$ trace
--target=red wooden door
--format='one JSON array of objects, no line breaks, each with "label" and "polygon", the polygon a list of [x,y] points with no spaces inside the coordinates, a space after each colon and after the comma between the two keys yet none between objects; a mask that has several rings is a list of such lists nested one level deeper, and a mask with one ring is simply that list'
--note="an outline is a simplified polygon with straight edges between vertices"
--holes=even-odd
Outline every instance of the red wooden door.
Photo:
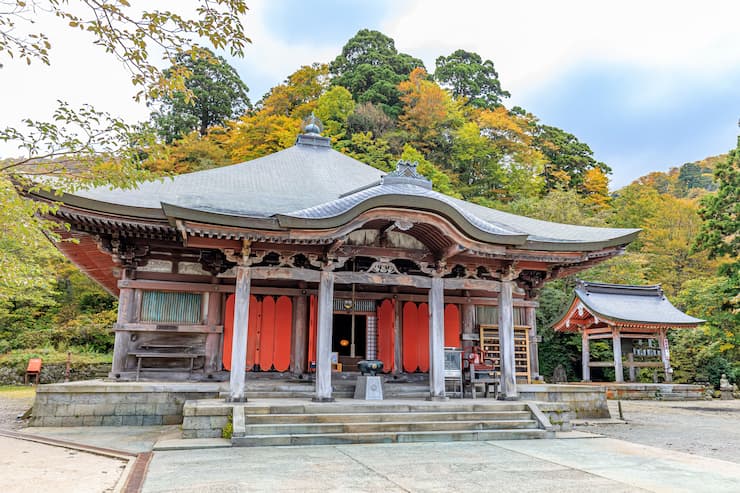
[{"label": "red wooden door", "polygon": [[259,340],[261,336],[262,326],[262,302],[254,296],[250,296],[249,318],[249,322],[247,346],[247,352],[246,363],[248,371],[252,371],[258,362],[259,355],[258,354]]},{"label": "red wooden door", "polygon": [[223,342],[222,363],[224,368],[229,371],[231,370],[232,349],[233,335],[233,327],[235,295],[233,293],[227,297],[225,308],[224,321]]},{"label": "red wooden door", "polygon": [[395,314],[395,304],[393,300],[385,299],[379,306],[377,310],[377,351],[378,359],[382,361],[384,365],[384,372],[389,372],[393,370],[394,356],[394,336]]},{"label": "red wooden door", "polygon": [[402,339],[403,369],[407,372],[415,372],[419,365],[418,354],[416,347],[418,345],[417,322],[418,308],[414,302],[406,302],[403,307],[402,332]]},{"label": "red wooden door", "polygon": [[275,370],[283,372],[288,370],[290,366],[291,345],[293,317],[293,307],[291,298],[286,296],[282,296],[277,299],[275,310],[275,321],[273,351],[273,365]]},{"label": "red wooden door", "polygon": [[316,359],[317,320],[318,312],[317,297],[311,294],[309,301],[309,330],[308,353],[308,364],[315,363]]},{"label": "red wooden door", "polygon": [[264,296],[262,303],[262,324],[258,346],[259,355],[257,359],[262,371],[267,371],[271,369],[273,361],[274,334],[275,320],[275,299],[271,296]]},{"label": "red wooden door", "polygon": [[[250,297],[246,363],[247,370],[252,371],[257,363],[262,371],[267,371],[273,368],[279,371],[285,371],[289,368],[292,330],[292,302],[290,298],[284,296],[277,299],[267,295],[260,301],[254,296]],[[224,321],[223,365],[227,370],[231,369],[231,358],[235,301],[235,297],[232,293],[227,299]]]},{"label": "red wooden door", "polygon": [[460,338],[460,331],[461,325],[459,307],[455,304],[449,304],[445,306],[444,317],[444,343],[445,347],[453,347],[457,348],[461,347]]},{"label": "red wooden door", "polygon": [[427,303],[421,303],[418,307],[417,323],[418,343],[417,347],[419,364],[419,368],[421,372],[428,372],[429,370],[430,349],[429,344],[429,311]]}]

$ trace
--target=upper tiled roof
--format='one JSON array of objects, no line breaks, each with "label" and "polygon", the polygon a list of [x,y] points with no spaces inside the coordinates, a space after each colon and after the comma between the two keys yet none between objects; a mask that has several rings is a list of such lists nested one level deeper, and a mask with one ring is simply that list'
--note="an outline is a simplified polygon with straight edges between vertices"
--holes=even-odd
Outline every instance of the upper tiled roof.
[{"label": "upper tiled roof", "polygon": [[332,149],[327,138],[311,134],[300,136],[295,146],[273,154],[239,164],[181,175],[166,179],[141,183],[136,189],[113,189],[102,187],[63,196],[64,202],[81,208],[133,217],[195,219],[216,224],[277,229],[296,227],[321,229],[335,226],[372,207],[400,207],[434,212],[446,217],[471,236],[485,242],[517,245],[531,249],[585,251],[628,244],[640,231],[635,229],[594,228],[546,222],[506,213],[450,197],[432,190],[407,162],[402,172],[387,174]]}]

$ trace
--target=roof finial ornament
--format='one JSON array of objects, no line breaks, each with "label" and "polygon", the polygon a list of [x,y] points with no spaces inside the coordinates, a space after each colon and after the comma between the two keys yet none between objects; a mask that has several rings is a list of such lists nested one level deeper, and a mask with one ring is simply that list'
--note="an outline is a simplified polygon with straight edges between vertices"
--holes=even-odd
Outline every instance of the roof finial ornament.
[{"label": "roof finial ornament", "polygon": [[312,112],[308,117],[303,120],[302,127],[302,132],[297,136],[296,143],[298,145],[304,145],[316,147],[331,148],[331,138],[320,135],[323,128],[321,121]]},{"label": "roof finial ornament", "polygon": [[418,186],[429,189],[432,189],[432,185],[430,180],[419,173],[417,169],[418,165],[418,161],[413,162],[404,160],[399,160],[396,165],[396,169],[383,177],[383,184],[409,184]]},{"label": "roof finial ornament", "polygon": [[307,134],[320,135],[322,130],[322,125],[320,120],[315,116],[313,112],[304,120],[304,133]]}]

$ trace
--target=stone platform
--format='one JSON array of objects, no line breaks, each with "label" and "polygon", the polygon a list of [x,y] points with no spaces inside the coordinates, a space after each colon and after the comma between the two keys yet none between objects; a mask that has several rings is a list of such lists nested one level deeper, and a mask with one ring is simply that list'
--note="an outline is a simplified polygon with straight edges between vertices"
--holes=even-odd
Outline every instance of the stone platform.
[{"label": "stone platform", "polygon": [[702,400],[704,397],[704,387],[700,385],[688,384],[660,383],[661,384],[645,383],[635,383],[627,382],[623,383],[609,382],[574,382],[569,386],[576,386],[588,388],[599,387],[604,387],[607,399],[636,400]]},{"label": "stone platform", "polygon": [[30,426],[116,426],[178,424],[182,423],[182,409],[186,400],[216,398],[228,388],[228,384],[215,382],[109,382],[102,380],[84,381],[42,385],[37,386],[36,394]]},{"label": "stone platform", "polygon": [[566,404],[576,419],[611,418],[607,402],[607,398],[604,387],[600,385],[590,385],[586,386],[559,384],[518,384],[517,388],[521,399],[543,402]]},{"label": "stone platform", "polygon": [[[103,426],[177,424],[183,423],[183,407],[186,401],[200,401],[225,398],[229,385],[224,382],[116,382],[101,380],[42,385],[38,386],[31,426]],[[599,408],[605,404],[604,389],[555,385],[519,385],[522,400],[539,401],[544,412],[552,412],[551,419],[556,424],[568,422],[570,418],[608,417],[608,409],[604,415]],[[314,394],[314,384],[304,379],[297,379],[280,374],[247,378],[247,397],[250,403],[269,401],[309,403]],[[384,391],[386,400],[375,403],[386,403],[395,401],[424,403],[429,391],[428,384],[415,375],[410,378],[385,377]],[[354,379],[343,377],[333,379],[334,398],[352,401],[355,384]],[[212,430],[222,429],[233,412],[227,405],[225,409],[214,415]],[[493,399],[449,399],[453,403],[470,401],[477,404],[496,403]],[[200,437],[215,436],[216,431],[193,434]]]}]

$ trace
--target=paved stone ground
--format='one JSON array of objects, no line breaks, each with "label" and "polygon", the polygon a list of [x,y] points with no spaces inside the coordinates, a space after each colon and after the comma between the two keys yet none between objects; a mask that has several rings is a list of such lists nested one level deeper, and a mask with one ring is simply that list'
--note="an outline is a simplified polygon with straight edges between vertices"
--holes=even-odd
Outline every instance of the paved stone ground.
[{"label": "paved stone ground", "polygon": [[[586,431],[641,444],[740,463],[740,400],[713,401],[622,401],[623,414],[628,424],[617,424],[586,426],[578,426],[578,430]],[[611,415],[615,418],[619,417],[616,401],[609,401]]]},{"label": "paved stone ground", "polygon": [[472,491],[533,492],[584,492],[687,491],[740,492],[740,465],[603,438],[581,438],[577,439],[438,443],[245,448],[159,452],[155,452],[143,489],[144,493],[247,492],[378,492],[468,492]]}]

